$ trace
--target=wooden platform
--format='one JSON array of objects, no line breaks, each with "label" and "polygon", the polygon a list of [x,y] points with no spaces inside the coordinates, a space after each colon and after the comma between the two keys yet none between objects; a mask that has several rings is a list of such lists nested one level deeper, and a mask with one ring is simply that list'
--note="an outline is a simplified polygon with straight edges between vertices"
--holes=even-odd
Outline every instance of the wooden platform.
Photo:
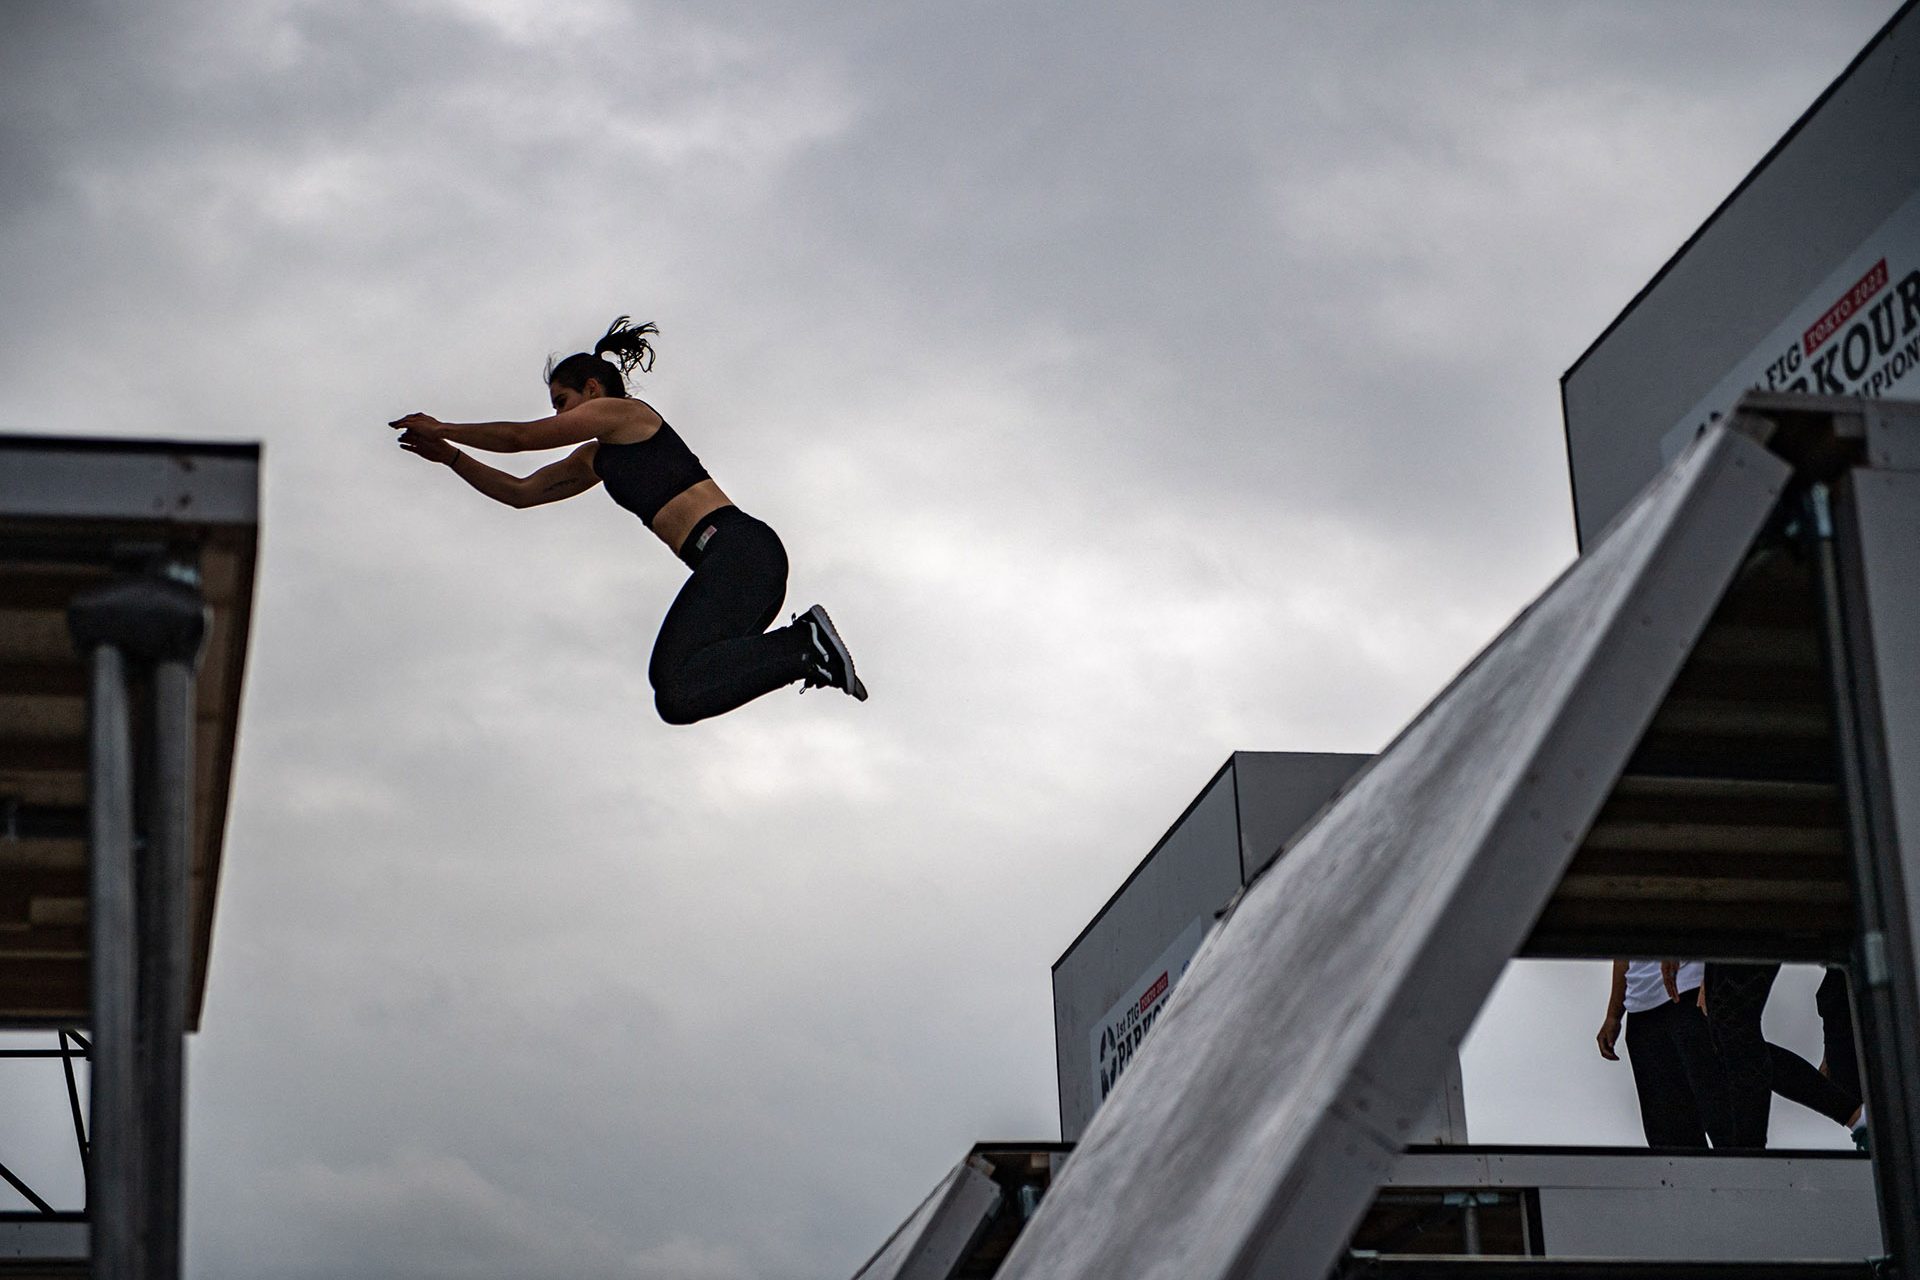
[{"label": "wooden platform", "polygon": [[0,436],[0,1026],[85,1025],[88,1007],[87,878],[87,669],[68,636],[66,610],[74,595],[125,572],[138,572],[161,553],[197,567],[211,620],[198,683],[191,925],[194,965],[188,1027],[197,1027],[204,994],[254,588],[258,510],[259,446]]}]

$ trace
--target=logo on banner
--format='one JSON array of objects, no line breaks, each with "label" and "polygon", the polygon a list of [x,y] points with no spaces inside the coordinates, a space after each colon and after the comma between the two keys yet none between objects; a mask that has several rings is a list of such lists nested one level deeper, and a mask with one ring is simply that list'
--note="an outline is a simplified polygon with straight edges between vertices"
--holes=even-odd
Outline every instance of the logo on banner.
[{"label": "logo on banner", "polygon": [[1194,920],[1132,988],[1131,993],[1107,1013],[1095,1031],[1094,1058],[1100,1098],[1103,1102],[1131,1063],[1139,1049],[1156,1024],[1174,988],[1203,941],[1210,916]]},{"label": "logo on banner", "polygon": [[1909,270],[1892,290],[1888,286],[1891,274],[1884,256],[1801,335],[1800,339],[1770,361],[1763,384],[1769,389],[1832,395],[1852,394],[1876,398],[1901,381],[1920,361],[1920,269]]}]

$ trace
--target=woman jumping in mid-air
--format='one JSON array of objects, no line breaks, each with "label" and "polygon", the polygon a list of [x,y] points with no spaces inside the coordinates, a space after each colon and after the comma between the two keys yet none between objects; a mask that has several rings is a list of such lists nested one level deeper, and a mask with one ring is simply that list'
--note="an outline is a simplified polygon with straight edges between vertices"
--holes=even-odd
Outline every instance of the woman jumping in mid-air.
[{"label": "woman jumping in mid-air", "polygon": [[[603,481],[611,498],[634,513],[693,570],[663,621],[648,667],[659,715],[670,724],[687,724],[720,714],[792,682],[837,688],[864,702],[867,696],[848,651],[822,606],[815,605],[784,628],[767,632],[785,597],[788,560],[773,529],[733,505],[680,437],[651,406],[626,394],[625,374],[652,367],[654,324],[631,326],[626,316],[618,318],[589,353],[577,353],[547,367],[546,375],[554,416],[531,422],[444,423],[421,413],[393,420],[402,448],[450,469],[481,494],[517,509],[575,497]],[[455,446],[505,453],[579,445],[568,456],[521,479],[483,464]]]}]

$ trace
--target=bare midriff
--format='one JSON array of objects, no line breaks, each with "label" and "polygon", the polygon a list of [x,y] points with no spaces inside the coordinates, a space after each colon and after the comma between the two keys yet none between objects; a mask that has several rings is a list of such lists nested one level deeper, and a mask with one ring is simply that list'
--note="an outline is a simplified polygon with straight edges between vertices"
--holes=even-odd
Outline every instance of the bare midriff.
[{"label": "bare midriff", "polygon": [[655,514],[651,523],[652,530],[675,555],[700,521],[717,509],[731,504],[730,500],[713,480],[704,478],[668,500]]}]

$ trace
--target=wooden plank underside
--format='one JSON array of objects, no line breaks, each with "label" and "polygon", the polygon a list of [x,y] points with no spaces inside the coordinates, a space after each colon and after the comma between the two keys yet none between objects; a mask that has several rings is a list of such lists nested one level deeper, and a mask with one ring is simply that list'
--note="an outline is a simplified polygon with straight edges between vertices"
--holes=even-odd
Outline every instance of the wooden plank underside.
[{"label": "wooden plank underside", "polygon": [[1684,766],[1688,773],[1634,772],[1620,778],[1523,950],[1528,955],[1671,954],[1677,938],[1697,957],[1760,958],[1772,946],[1775,958],[1830,959],[1843,955],[1854,924],[1851,876],[1839,787],[1832,781],[1835,755],[1826,678],[1817,661],[1818,612],[1809,562],[1789,545],[1756,554],[1731,585],[1636,750],[1634,769]]},{"label": "wooden plank underside", "polygon": [[[8,805],[84,811],[86,801],[88,672],[67,631],[66,611],[72,596],[134,566],[123,554],[129,543],[173,546],[198,559],[202,595],[213,613],[196,689],[192,931],[192,1025],[197,1025],[211,946],[211,924],[227,808],[254,580],[256,530],[250,525],[194,525],[169,522],[37,521],[0,520],[0,979],[19,999],[0,998],[0,1023],[46,1020],[48,1002],[31,996],[31,961],[40,954],[67,955],[74,935],[56,931],[82,927],[86,918],[85,887],[28,884],[29,875],[85,871],[85,841],[7,838],[3,817]],[[50,941],[40,952],[16,931],[29,921]]]},{"label": "wooden plank underside", "polygon": [[88,990],[87,961],[82,957],[55,958],[38,957],[30,959],[14,959],[0,965],[0,1008],[5,1008],[9,1021],[44,1023],[55,1020],[83,1026],[88,1022]]}]

